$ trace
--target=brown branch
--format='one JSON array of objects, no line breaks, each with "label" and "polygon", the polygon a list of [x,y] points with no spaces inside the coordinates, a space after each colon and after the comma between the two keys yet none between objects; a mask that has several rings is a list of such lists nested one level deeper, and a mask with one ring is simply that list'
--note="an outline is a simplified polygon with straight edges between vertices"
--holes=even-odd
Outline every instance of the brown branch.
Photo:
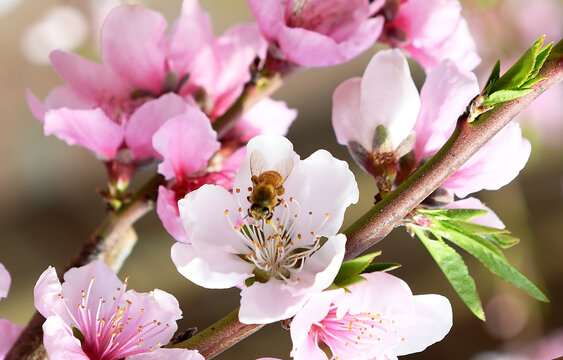
[{"label": "brown branch", "polygon": [[426,163],[394,191],[377,204],[353,224],[344,232],[347,236],[345,260],[352,259],[384,238],[413,209],[417,206],[446,180],[488,141],[539,95],[559,82],[563,79],[563,56],[559,52],[544,64],[538,76],[547,78],[533,86],[534,91],[527,95],[506,103],[484,114],[469,125],[466,117],[461,116],[453,133],[445,145]]},{"label": "brown branch", "polygon": [[243,324],[238,321],[238,317],[239,309],[237,308],[226,316],[209,327],[197,333],[192,337],[182,342],[168,346],[175,348],[185,348],[199,351],[203,355],[205,359],[210,359],[214,357],[262,328],[265,325],[251,324]]}]

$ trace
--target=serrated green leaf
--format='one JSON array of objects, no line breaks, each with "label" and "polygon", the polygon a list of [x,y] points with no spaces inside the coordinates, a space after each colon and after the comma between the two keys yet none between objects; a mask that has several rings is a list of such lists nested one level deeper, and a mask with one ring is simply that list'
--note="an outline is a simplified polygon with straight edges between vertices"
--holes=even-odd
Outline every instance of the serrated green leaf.
[{"label": "serrated green leaf", "polygon": [[[463,230],[451,224],[441,224],[433,229],[436,232],[441,236],[448,239],[453,238],[459,233],[465,234]],[[494,252],[498,256],[504,258],[504,255],[498,247],[494,243],[483,237],[485,235],[472,235],[464,234],[469,237],[474,241],[479,243],[483,246],[488,248],[492,252]]]},{"label": "serrated green leaf", "polygon": [[534,89],[524,88],[526,89],[504,90],[499,90],[487,96],[482,106],[490,106],[505,102],[510,101],[528,94]]},{"label": "serrated green leaf", "polygon": [[368,254],[343,262],[338,273],[333,281],[337,286],[341,287],[345,287],[349,279],[353,279],[356,277],[370,265],[374,258],[380,255],[381,251]]},{"label": "serrated green leaf", "polygon": [[484,89],[483,93],[488,94],[488,88],[495,82],[499,79],[500,75],[500,60],[498,60],[495,64],[488,79],[484,88]]},{"label": "serrated green leaf", "polygon": [[402,266],[401,264],[395,263],[371,263],[362,273],[362,274],[366,273],[370,273],[380,271],[385,271],[383,272],[391,271],[398,268]]},{"label": "serrated green leaf", "polygon": [[550,53],[548,57],[548,61],[550,59],[561,59],[563,56],[563,39],[561,39],[558,43],[553,46]]},{"label": "serrated green leaf", "polygon": [[494,243],[500,247],[504,249],[509,248],[519,243],[520,239],[509,234],[492,234],[488,235],[483,235],[483,237]]},{"label": "serrated green leaf", "polygon": [[478,224],[470,222],[455,220],[443,220],[440,222],[446,225],[454,227],[462,233],[473,235],[494,234],[503,234],[510,233],[510,231],[506,229],[500,229]]},{"label": "serrated green leaf", "polygon": [[410,226],[413,230],[432,256],[455,290],[475,316],[484,321],[485,315],[476,288],[473,278],[469,275],[467,267],[459,254],[452,248],[439,238],[437,240],[433,240],[426,236],[423,230],[415,226]]},{"label": "serrated green leaf", "polygon": [[544,34],[531,45],[531,46],[513,66],[500,77],[497,81],[493,83],[489,90],[488,95],[500,90],[518,89],[521,85],[530,79],[529,76],[534,70],[536,59],[545,38]]},{"label": "serrated green leaf", "polygon": [[534,77],[536,78],[532,78],[524,83],[523,85],[522,83],[522,88],[529,88],[538,82],[542,80],[547,79],[547,77]]},{"label": "serrated green leaf", "polygon": [[551,42],[538,52],[534,66],[534,68],[530,75],[528,79],[532,79],[536,77],[551,51],[553,47],[553,42]]},{"label": "serrated green leaf", "polygon": [[511,283],[516,286],[521,288],[533,297],[541,301],[545,302],[549,301],[545,295],[529,280],[522,274],[508,263],[505,258],[500,256],[495,252],[481,242],[475,241],[475,237],[469,236],[450,228],[447,234],[442,235],[450,241],[466,251],[476,258],[492,272],[506,281]]},{"label": "serrated green leaf", "polygon": [[486,215],[489,211],[482,209],[420,209],[417,211],[432,218],[441,219],[450,219],[454,220],[467,221],[471,220],[480,216]]}]

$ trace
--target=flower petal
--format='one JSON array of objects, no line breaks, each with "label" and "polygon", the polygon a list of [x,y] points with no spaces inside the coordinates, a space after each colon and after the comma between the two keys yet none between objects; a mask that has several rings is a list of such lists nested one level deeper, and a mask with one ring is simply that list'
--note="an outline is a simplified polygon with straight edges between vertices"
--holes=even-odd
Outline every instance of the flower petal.
[{"label": "flower petal", "polygon": [[188,105],[182,98],[177,95],[172,93],[168,93],[154,100],[148,101],[141,106],[132,114],[127,123],[125,131],[125,139],[128,148],[132,150],[136,158],[153,157],[157,158],[161,155],[153,148],[153,136],[158,129],[169,119],[187,112]]},{"label": "flower petal", "polygon": [[101,35],[101,51],[104,64],[109,65],[114,72],[131,83],[133,87],[160,93],[163,83],[165,66],[164,37],[167,26],[166,20],[161,14],[144,8],[140,6],[124,5],[116,8],[110,12],[103,25]]},{"label": "flower petal", "polygon": [[15,343],[24,328],[23,326],[17,325],[6,319],[0,319],[0,359],[5,359],[5,357]]},{"label": "flower petal", "polygon": [[8,293],[10,286],[11,282],[11,278],[9,273],[6,269],[2,263],[0,263],[0,299],[6,297]]},{"label": "flower petal", "polygon": [[40,276],[34,288],[34,305],[38,312],[41,313],[45,318],[55,314],[62,314],[66,313],[64,306],[60,303],[60,299],[59,295],[61,294],[62,288],[61,284],[56,273],[55,268],[49,266]]},{"label": "flower petal", "polygon": [[43,343],[50,359],[65,360],[91,360],[83,351],[79,340],[73,336],[71,329],[67,324],[67,323],[57,316],[49,316],[43,324]]},{"label": "flower petal", "polygon": [[161,154],[164,160],[158,167],[158,171],[168,179],[176,178],[180,179],[187,175],[195,173],[206,168],[210,158],[220,148],[220,144],[216,139],[216,133],[212,128],[209,120],[206,115],[194,106],[189,106],[184,114],[175,117],[167,121],[153,136],[153,145],[156,151]]},{"label": "flower petal", "polygon": [[140,354],[133,355],[126,358],[126,360],[205,360],[203,356],[196,350],[191,350],[175,348],[157,348],[152,351]]},{"label": "flower petal", "polygon": [[55,70],[69,85],[72,89],[86,98],[98,101],[115,97],[119,99],[128,98],[131,89],[130,85],[109,68],[105,67],[101,64],[91,61],[73,53],[69,53],[58,50],[53,50],[49,56],[52,64]]},{"label": "flower petal", "polygon": [[306,199],[301,199],[296,195],[292,195],[301,203],[302,215],[296,226],[297,232],[306,234],[312,231],[321,236],[331,236],[337,233],[342,224],[347,206],[357,203],[359,196],[359,190],[353,174],[350,170],[346,162],[336,159],[328,152],[324,150],[318,150],[302,162],[304,171],[308,180],[309,187]]},{"label": "flower petal", "polygon": [[266,324],[292,317],[300,309],[308,299],[306,295],[296,295],[286,287],[284,282],[271,277],[266,283],[255,282],[252,286],[243,288],[241,294],[241,302],[239,314],[239,322],[246,324]]},{"label": "flower petal", "polygon": [[284,19],[284,10],[280,1],[278,0],[248,0],[249,6],[254,16],[263,35],[269,40],[275,39],[278,32],[278,27],[281,26]]},{"label": "flower petal", "polygon": [[[362,118],[367,124],[368,135],[373,136],[377,126],[382,124],[386,127],[395,149],[409,135],[414,126],[420,107],[420,102],[418,92],[412,79],[406,59],[398,49],[379,51],[372,59],[365,70],[361,83],[361,108]],[[368,145],[366,149],[372,149],[371,143],[361,145]]]},{"label": "flower petal", "polygon": [[248,110],[237,123],[233,131],[235,137],[241,142],[247,142],[252,138],[259,135],[278,135],[283,136],[287,134],[288,129],[297,116],[297,110],[288,108],[285,102],[272,100],[271,98],[264,98]]},{"label": "flower petal", "polygon": [[496,190],[512,181],[524,167],[531,153],[531,146],[528,140],[522,138],[520,126],[516,123],[510,123],[500,131],[451,176],[442,186],[462,198],[469,194],[483,189],[492,190]]},{"label": "flower petal", "polygon": [[163,186],[160,186],[158,191],[157,206],[157,213],[163,225],[170,235],[176,240],[185,243],[190,243],[181,221],[177,204],[175,192],[167,189]]},{"label": "flower petal", "polygon": [[361,78],[358,77],[347,80],[338,86],[333,93],[332,108],[332,122],[338,143],[342,145],[347,145],[350,141],[355,141],[363,145],[366,150],[372,150],[373,128],[363,119],[360,111],[361,93]]},{"label": "flower petal", "polygon": [[197,249],[191,244],[177,243],[172,246],[171,255],[172,259],[178,270],[178,272],[191,281],[200,286],[212,289],[219,289],[230,288],[238,285],[248,278],[252,276],[253,266],[244,261],[234,254],[215,250]]},{"label": "flower petal", "polygon": [[123,139],[123,130],[121,126],[109,119],[101,109],[85,110],[73,110],[63,108],[59,109],[46,111],[44,125],[45,135],[49,135],[54,134],[69,145],[73,145],[77,144],[97,153],[104,155],[108,158],[112,158],[121,144]]},{"label": "flower petal", "polygon": [[414,149],[418,160],[434,154],[441,148],[454,130],[457,118],[464,110],[473,97],[479,93],[479,88],[476,77],[473,73],[462,71],[451,61],[446,60],[433,70],[429,72],[421,91],[421,108],[414,128],[416,133],[416,140]]}]

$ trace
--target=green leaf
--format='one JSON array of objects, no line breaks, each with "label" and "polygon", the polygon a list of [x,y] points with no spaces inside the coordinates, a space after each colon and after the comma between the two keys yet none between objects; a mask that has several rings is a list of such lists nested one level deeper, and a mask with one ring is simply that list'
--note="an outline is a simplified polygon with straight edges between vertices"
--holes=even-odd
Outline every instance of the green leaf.
[{"label": "green leaf", "polygon": [[410,226],[427,249],[457,293],[475,316],[484,321],[485,315],[476,288],[473,278],[469,275],[467,267],[459,254],[452,248],[439,238],[437,240],[433,240],[426,236],[423,230],[416,226]]},{"label": "green leaf", "polygon": [[453,227],[460,231],[462,233],[473,235],[492,234],[505,234],[511,232],[506,229],[500,229],[470,222],[454,220],[443,220],[439,222],[448,226]]},{"label": "green leaf", "polygon": [[354,276],[344,279],[338,282],[336,280],[326,289],[324,290],[332,290],[336,289],[341,288],[345,289],[348,293],[348,291],[347,287],[367,280],[363,277],[358,275],[354,275]]},{"label": "green leaf", "polygon": [[[452,224],[441,224],[433,228],[433,230],[439,233],[443,237],[449,239],[453,237],[458,233],[464,233],[464,230],[461,229]],[[498,247],[492,242],[485,238],[480,235],[471,235],[465,234],[469,237],[474,241],[481,244],[482,246],[487,247],[490,251],[495,253],[498,256],[504,258],[504,255]]]},{"label": "green leaf", "polygon": [[357,281],[358,275],[368,267],[375,257],[379,256],[382,252],[380,251],[368,254],[343,262],[338,273],[335,278],[333,282],[336,286],[341,287],[349,286],[350,281]]},{"label": "green leaf", "polygon": [[483,237],[494,243],[498,246],[504,249],[509,248],[519,243],[520,239],[509,234],[490,234],[486,235],[483,235]]},{"label": "green leaf", "polygon": [[417,211],[423,214],[436,219],[450,219],[454,220],[467,221],[471,220],[480,216],[486,215],[489,211],[482,209],[418,209]]},{"label": "green leaf", "polygon": [[475,241],[475,237],[469,236],[450,227],[446,233],[440,234],[472,255],[480,261],[495,274],[516,286],[521,288],[535,298],[544,302],[549,302],[548,298],[529,280],[517,270],[508,263],[505,258],[500,256],[495,252],[481,242]]},{"label": "green leaf", "polygon": [[530,74],[528,79],[531,79],[536,77],[551,51],[553,47],[553,42],[551,42],[542,49],[537,53],[534,68]]},{"label": "green leaf", "polygon": [[534,77],[536,78],[532,78],[524,83],[523,85],[522,83],[522,88],[529,88],[538,82],[542,80],[547,79],[547,77]]},{"label": "green leaf", "polygon": [[500,90],[493,93],[488,96],[482,106],[489,106],[494,105],[516,99],[525,95],[533,91],[533,89],[525,88],[526,89],[506,90]]},{"label": "green leaf", "polygon": [[402,266],[401,264],[395,263],[372,263],[361,273],[369,273],[381,271],[385,271],[385,272],[393,270],[398,268]]},{"label": "green leaf", "polygon": [[495,64],[487,81],[483,93],[489,93],[487,90],[490,86],[499,79],[500,75],[500,60],[498,60]]},{"label": "green leaf", "polygon": [[530,74],[534,71],[536,60],[536,58],[540,52],[541,47],[545,38],[544,34],[532,44],[532,45],[513,66],[500,77],[497,81],[493,83],[489,90],[488,95],[500,90],[517,89],[530,78]]}]

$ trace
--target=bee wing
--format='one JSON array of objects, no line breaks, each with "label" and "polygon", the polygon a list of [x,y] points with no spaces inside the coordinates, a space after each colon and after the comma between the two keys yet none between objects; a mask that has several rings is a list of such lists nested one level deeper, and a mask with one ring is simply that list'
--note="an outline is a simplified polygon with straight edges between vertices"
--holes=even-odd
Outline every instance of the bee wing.
[{"label": "bee wing", "polygon": [[252,176],[256,176],[258,177],[263,171],[265,167],[266,163],[266,161],[261,152],[257,150],[255,150],[251,153],[250,158],[250,166],[251,174]]},{"label": "bee wing", "polygon": [[275,165],[273,170],[277,171],[281,176],[283,180],[281,181],[284,182],[291,173],[294,165],[294,161],[291,157],[283,160],[279,162]]}]

